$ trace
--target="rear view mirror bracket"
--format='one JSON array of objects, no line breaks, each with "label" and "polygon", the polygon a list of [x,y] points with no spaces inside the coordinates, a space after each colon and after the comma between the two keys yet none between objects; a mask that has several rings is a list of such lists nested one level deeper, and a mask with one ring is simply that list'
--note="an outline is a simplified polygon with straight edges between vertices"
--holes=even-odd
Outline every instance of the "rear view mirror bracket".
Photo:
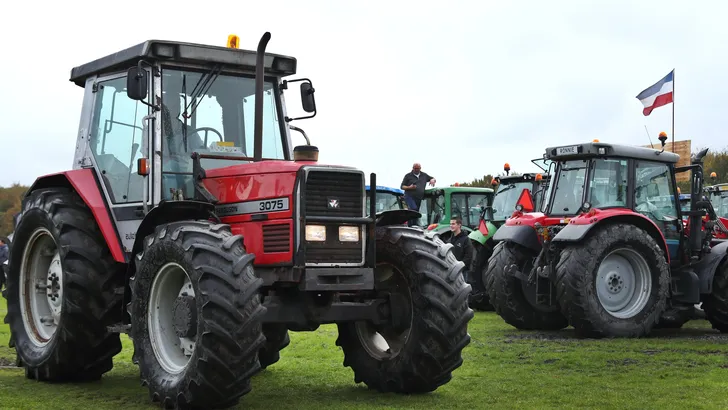
[{"label": "rear view mirror bracket", "polygon": [[281,85],[281,90],[288,89],[288,83],[298,82],[302,82],[301,87],[300,85],[301,100],[304,111],[314,114],[307,116],[298,117],[292,118],[288,117],[284,118],[287,123],[296,120],[307,119],[315,117],[316,113],[317,113],[314,95],[315,91],[310,80],[306,78],[290,80],[284,80]]}]

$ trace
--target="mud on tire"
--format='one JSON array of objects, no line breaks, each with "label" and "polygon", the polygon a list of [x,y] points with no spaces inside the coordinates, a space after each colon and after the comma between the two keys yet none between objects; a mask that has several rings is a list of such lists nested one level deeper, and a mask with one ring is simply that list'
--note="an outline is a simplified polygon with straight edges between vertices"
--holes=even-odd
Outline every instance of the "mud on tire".
[{"label": "mud on tire", "polygon": [[536,257],[524,248],[511,242],[501,241],[495,247],[487,266],[487,272],[484,276],[489,295],[490,301],[498,315],[508,324],[522,330],[559,330],[568,326],[568,322],[557,306],[543,307],[535,307],[528,299],[524,291],[523,281],[506,271],[506,267],[515,264],[526,276],[532,265],[532,260]]},{"label": "mud on tire", "polygon": [[[633,225],[617,223],[594,228],[587,238],[578,244],[569,246],[564,249],[556,271],[558,299],[564,313],[579,336],[596,338],[605,337],[639,337],[649,334],[665,309],[669,286],[669,268],[662,249],[648,233]],[[605,269],[600,275],[599,268],[606,259]],[[610,314],[608,308],[616,312]],[[643,287],[641,278],[645,279]],[[640,289],[644,292],[633,292]],[[629,274],[631,268],[634,275]]]},{"label": "mud on tire", "polygon": [[261,305],[259,291],[262,281],[254,276],[252,265],[254,255],[245,253],[240,235],[232,235],[229,226],[202,221],[183,221],[160,226],[150,235],[145,238],[143,252],[136,256],[136,272],[131,282],[132,300],[129,307],[132,320],[132,332],[134,347],[133,362],[139,365],[142,384],[148,386],[152,401],[159,402],[165,407],[186,408],[219,408],[234,405],[245,394],[251,390],[250,378],[261,369],[257,354],[265,341],[260,320],[265,308]]},{"label": "mud on tire", "polygon": [[[453,371],[463,364],[462,351],[471,341],[466,326],[474,314],[466,302],[471,287],[464,281],[462,273],[464,264],[456,260],[451,251],[452,245],[435,238],[428,238],[422,230],[395,226],[385,226],[376,228],[377,268],[375,273],[377,290],[390,290],[404,297],[409,312],[402,321],[407,329],[397,329],[393,326],[376,328],[363,322],[338,323],[339,336],[336,342],[344,351],[344,366],[352,367],[355,383],[362,382],[381,392],[418,393],[430,392],[451,380]],[[384,351],[384,347],[374,348],[366,336],[375,335],[373,330],[387,337],[396,334],[386,341],[395,352],[391,354]]]},{"label": "mud on tire", "polygon": [[[23,215],[16,229],[11,250],[7,287],[3,294],[7,300],[8,311],[4,320],[11,329],[10,345],[15,347],[17,354],[16,362],[25,367],[26,377],[42,381],[63,381],[96,380],[113,368],[113,357],[122,350],[119,334],[108,332],[106,327],[120,320],[123,307],[122,296],[116,293],[116,288],[122,286],[123,272],[113,258],[91,212],[81,198],[73,191],[63,188],[50,188],[34,191],[23,202]],[[30,309],[24,308],[24,294],[31,298],[28,304],[35,307]],[[24,312],[30,314],[33,320],[24,321]],[[55,331],[49,333],[51,320],[55,326]],[[42,288],[36,289],[33,282],[39,283]]]}]

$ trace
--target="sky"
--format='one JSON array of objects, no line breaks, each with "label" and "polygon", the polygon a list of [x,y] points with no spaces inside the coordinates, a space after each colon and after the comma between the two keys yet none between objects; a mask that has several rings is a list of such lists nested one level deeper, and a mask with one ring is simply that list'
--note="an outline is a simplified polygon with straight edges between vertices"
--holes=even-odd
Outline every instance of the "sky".
[{"label": "sky", "polygon": [[[503,1],[449,1],[430,6],[421,1],[383,1],[353,2],[315,0],[263,2],[149,2],[120,4],[84,1],[48,3],[41,8],[35,2],[17,2],[13,10],[18,25],[0,25],[3,59],[0,72],[4,81],[0,112],[3,148],[0,152],[0,186],[32,183],[36,177],[72,168],[83,90],[69,81],[71,68],[152,38],[225,45],[228,34],[238,34],[241,48],[254,50],[262,33],[270,31],[269,52],[295,56],[299,72],[292,78],[309,77],[316,91],[317,116],[293,124],[304,129],[320,151],[319,162],[353,166],[377,175],[378,185],[398,186],[414,162],[420,162],[424,171],[436,177],[438,185],[447,185],[501,172],[505,161],[518,173],[538,170],[529,160],[541,157],[546,147],[598,139],[603,142],[643,145],[657,140],[658,133],[665,130],[671,139],[672,105],[659,108],[646,118],[635,96],[675,68],[675,141],[691,139],[693,152],[703,147],[719,150],[726,148],[728,56],[724,50],[728,35],[725,19],[728,3],[720,1],[619,0]],[[287,99],[290,117],[303,114],[297,92]],[[299,133],[291,132],[295,143],[305,143]]]}]

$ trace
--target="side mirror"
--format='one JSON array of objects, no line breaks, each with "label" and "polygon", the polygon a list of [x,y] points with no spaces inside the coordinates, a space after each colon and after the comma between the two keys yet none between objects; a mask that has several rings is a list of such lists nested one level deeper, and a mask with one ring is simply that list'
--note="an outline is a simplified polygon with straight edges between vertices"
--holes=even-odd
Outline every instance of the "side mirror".
[{"label": "side mirror", "polygon": [[316,107],[315,103],[314,94],[315,91],[311,83],[303,82],[300,86],[300,91],[303,109],[308,113],[312,113],[316,111]]},{"label": "side mirror", "polygon": [[145,70],[137,66],[129,68],[127,75],[127,95],[130,99],[140,101],[146,99],[148,92],[148,78],[146,70]]}]

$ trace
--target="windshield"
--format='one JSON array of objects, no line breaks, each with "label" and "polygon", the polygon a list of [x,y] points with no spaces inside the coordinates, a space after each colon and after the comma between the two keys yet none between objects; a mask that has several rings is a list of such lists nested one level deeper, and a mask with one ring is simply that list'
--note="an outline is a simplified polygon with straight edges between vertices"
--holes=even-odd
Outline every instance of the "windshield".
[{"label": "windshield", "polygon": [[583,197],[584,185],[587,167],[587,160],[570,160],[560,162],[557,174],[555,176],[556,180],[552,182],[551,210],[551,214],[556,215],[571,215],[576,213],[583,203]]},{"label": "windshield", "polygon": [[728,191],[721,191],[717,192],[710,192],[710,200],[714,209],[716,213],[719,217],[728,218]]},{"label": "windshield", "polygon": [[[193,151],[229,156],[252,157],[254,153],[255,78],[227,75],[218,75],[192,71],[186,71],[166,68],[163,72],[162,86],[163,90],[161,118],[164,190],[168,194],[169,188],[182,189],[185,198],[191,198],[193,193],[191,184],[192,162],[190,155]],[[262,156],[268,159],[283,159],[287,157],[281,133],[273,82],[264,82],[262,126],[263,135]],[[247,161],[205,159],[200,162],[205,169],[219,168],[243,163]],[[184,118],[185,111],[189,118]]]},{"label": "windshield", "polygon": [[[460,217],[462,221],[462,225],[474,229],[478,225],[481,211],[481,207],[487,206],[491,201],[489,199],[494,194],[478,193],[473,193],[469,194],[461,193],[451,193],[451,217]],[[442,221],[446,223],[450,221]]]},{"label": "windshield", "polygon": [[521,194],[524,189],[532,190],[532,183],[527,181],[521,181],[523,182],[501,184],[498,188],[493,201],[493,219],[496,221],[505,221],[515,210],[516,203]]},{"label": "windshield", "polygon": [[590,174],[589,194],[588,199],[593,207],[598,208],[621,207],[626,206],[627,175],[627,159],[605,159],[599,158],[592,161],[592,171]]},{"label": "windshield", "polygon": [[[392,192],[384,191],[376,191],[375,208],[377,213],[386,211],[391,210],[396,210],[403,209],[401,199],[400,200],[401,195]],[[371,200],[371,190],[367,196],[366,205],[367,215],[369,215],[370,204]]]},{"label": "windshield", "polygon": [[433,223],[444,223],[445,209],[445,204],[444,193],[437,194],[433,191],[425,194],[424,198],[421,203],[419,211],[422,215],[419,221],[419,226],[427,226]]}]

